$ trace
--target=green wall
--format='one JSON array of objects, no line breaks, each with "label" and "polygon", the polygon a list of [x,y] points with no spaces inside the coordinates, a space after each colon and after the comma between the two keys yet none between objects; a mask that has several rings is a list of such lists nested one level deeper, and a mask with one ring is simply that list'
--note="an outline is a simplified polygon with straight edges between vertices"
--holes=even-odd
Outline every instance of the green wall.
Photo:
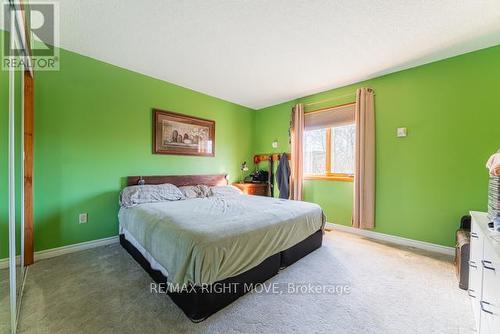
[{"label": "green wall", "polygon": [[351,225],[351,221],[353,206],[353,186],[352,182],[346,182],[326,180],[304,180],[304,200],[320,204],[323,209],[328,221],[346,225]]},{"label": "green wall", "polygon": [[[288,138],[288,125],[291,107],[297,102],[312,102],[330,98],[347,96],[322,105],[315,105],[316,108],[353,101],[355,89],[364,86],[375,89],[376,127],[376,226],[375,231],[449,246],[454,246],[454,233],[458,225],[460,217],[470,210],[486,211],[488,174],[484,166],[488,156],[500,148],[500,101],[497,97],[500,90],[500,46],[486,49],[388,75],[356,84],[310,96],[260,110],[256,114],[256,152],[268,152],[273,139],[278,139],[280,143],[279,151],[289,151]],[[352,205],[352,183],[329,181],[305,181],[304,199],[316,202],[323,207],[330,222],[350,225]],[[396,138],[396,127],[408,127],[408,138]]]},{"label": "green wall", "polygon": [[[57,72],[37,72],[35,82],[35,241],[36,251],[117,235],[118,231],[118,194],[128,175],[229,173],[231,180],[239,178],[239,165],[244,160],[251,161],[253,149],[253,131],[254,111],[250,109],[73,53],[61,49],[61,70]],[[152,154],[152,107],[216,120],[216,142],[215,157],[195,157]],[[88,224],[78,224],[78,213],[88,213]]]},{"label": "green wall", "polygon": [[[35,145],[35,247],[37,251],[116,235],[118,230],[117,211],[117,197],[127,175],[209,173],[229,173],[232,180],[239,179],[239,164],[245,160],[250,162],[253,153],[260,153],[289,151],[288,136],[289,113],[295,102],[311,102],[339,96],[349,96],[333,101],[337,104],[353,101],[355,88],[367,85],[376,91],[377,178],[376,231],[451,246],[459,218],[469,210],[486,210],[487,175],[484,164],[488,156],[499,148],[500,100],[495,98],[500,87],[500,46],[483,50],[288,102],[256,111],[73,53],[61,49],[61,70],[57,72],[38,72],[36,76],[35,105],[36,114]],[[153,107],[216,120],[216,158],[157,155],[151,154],[151,111]],[[352,208],[352,183],[346,182],[307,180],[305,184],[305,199],[321,204],[330,222],[349,225]],[[7,148],[7,74],[1,71],[0,154],[5,157]],[[7,255],[5,246],[7,208],[5,191],[0,193],[0,259]],[[7,180],[6,159],[0,161],[0,187],[6,190]],[[408,138],[395,138],[396,127],[408,127]],[[78,213],[89,213],[89,223],[78,225]],[[280,148],[273,150],[270,144],[277,138]]]}]

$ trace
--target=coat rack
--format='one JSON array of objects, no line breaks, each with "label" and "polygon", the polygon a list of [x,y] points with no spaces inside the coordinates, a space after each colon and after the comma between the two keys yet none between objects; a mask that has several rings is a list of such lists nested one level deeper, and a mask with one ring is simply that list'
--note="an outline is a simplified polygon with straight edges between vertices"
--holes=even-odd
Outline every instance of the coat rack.
[{"label": "coat rack", "polygon": [[[260,154],[254,155],[254,163],[257,164],[263,161],[276,161],[280,160],[281,156],[281,154],[279,153],[268,153],[266,154]],[[291,155],[290,153],[286,153],[289,161],[290,159],[291,161]]]},{"label": "coat rack", "polygon": [[[274,197],[274,162],[280,160],[282,154],[278,153],[269,153],[267,154],[260,154],[254,155],[254,164],[257,165],[261,162],[266,161],[270,162],[269,163],[268,168],[268,196]],[[290,153],[286,153],[288,160],[292,159],[291,158],[291,154]]]}]

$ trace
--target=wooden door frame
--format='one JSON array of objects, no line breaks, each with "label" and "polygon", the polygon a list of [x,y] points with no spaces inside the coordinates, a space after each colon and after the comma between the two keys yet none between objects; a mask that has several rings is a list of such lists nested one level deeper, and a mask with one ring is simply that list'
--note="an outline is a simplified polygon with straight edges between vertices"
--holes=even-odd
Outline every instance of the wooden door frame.
[{"label": "wooden door frame", "polygon": [[24,131],[24,158],[23,162],[24,166],[24,216],[24,265],[27,266],[34,263],[34,249],[33,236],[34,214],[33,176],[34,158],[34,79],[30,71],[26,70],[23,72],[24,78],[24,115],[23,119]]},{"label": "wooden door frame", "polygon": [[[34,157],[34,71],[33,67],[28,67],[23,71],[23,163],[23,209],[24,219],[23,230],[24,265],[28,266],[34,263],[34,244],[33,240],[34,222],[34,195],[33,191]],[[28,65],[32,66],[32,53],[31,49],[29,5],[21,3],[20,7],[22,11],[24,21],[23,23],[25,31],[26,49],[25,51],[28,58]]]}]

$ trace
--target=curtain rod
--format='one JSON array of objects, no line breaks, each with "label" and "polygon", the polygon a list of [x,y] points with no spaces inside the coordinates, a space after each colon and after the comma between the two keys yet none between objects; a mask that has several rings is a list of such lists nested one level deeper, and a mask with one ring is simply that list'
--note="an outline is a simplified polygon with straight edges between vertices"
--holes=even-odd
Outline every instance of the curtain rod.
[{"label": "curtain rod", "polygon": [[329,98],[315,102],[305,103],[304,106],[309,106],[323,103],[343,98],[351,97],[355,97],[356,95],[356,93],[349,93],[351,94],[346,94],[341,96],[337,96],[335,97]]}]

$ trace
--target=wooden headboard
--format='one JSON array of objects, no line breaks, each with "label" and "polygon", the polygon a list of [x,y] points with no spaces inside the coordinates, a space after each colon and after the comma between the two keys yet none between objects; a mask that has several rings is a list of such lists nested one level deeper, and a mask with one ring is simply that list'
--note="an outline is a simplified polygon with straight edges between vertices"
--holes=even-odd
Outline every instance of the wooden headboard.
[{"label": "wooden headboard", "polygon": [[[227,185],[228,183],[226,177],[228,176],[225,174],[218,174],[214,175],[177,175],[155,176],[131,176],[127,177],[127,186],[142,184],[159,184],[168,183],[173,184],[177,186],[182,186],[195,185],[202,184],[210,186]],[[139,183],[140,179],[144,181],[144,183]]]}]

